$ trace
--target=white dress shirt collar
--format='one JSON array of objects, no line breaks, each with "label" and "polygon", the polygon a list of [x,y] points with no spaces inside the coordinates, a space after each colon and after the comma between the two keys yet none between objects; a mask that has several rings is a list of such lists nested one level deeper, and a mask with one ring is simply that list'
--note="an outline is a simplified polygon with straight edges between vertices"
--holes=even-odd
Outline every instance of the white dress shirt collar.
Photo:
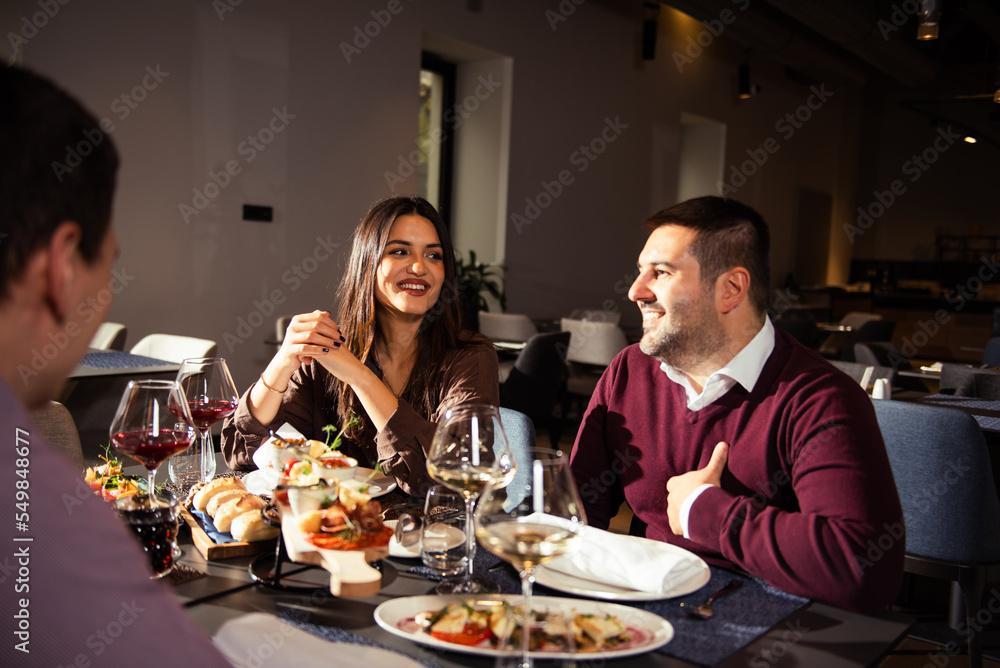
[{"label": "white dress shirt collar", "polygon": [[664,363],[659,366],[670,380],[684,387],[687,399],[687,408],[692,411],[697,411],[713,403],[725,394],[737,383],[744,387],[748,392],[752,391],[768,358],[773,350],[775,341],[774,327],[766,316],[764,324],[754,338],[725,365],[710,375],[700,393],[696,392],[686,375],[679,370]]}]

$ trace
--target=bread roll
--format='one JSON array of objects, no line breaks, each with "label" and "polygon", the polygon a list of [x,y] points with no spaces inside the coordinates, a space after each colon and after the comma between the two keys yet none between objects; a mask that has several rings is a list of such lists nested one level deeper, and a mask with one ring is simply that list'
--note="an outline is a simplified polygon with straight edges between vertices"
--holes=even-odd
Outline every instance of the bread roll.
[{"label": "bread roll", "polygon": [[230,488],[219,493],[213,496],[206,506],[205,512],[214,519],[218,511],[223,505],[231,501],[240,499],[246,493],[245,489],[234,488]]},{"label": "bread roll", "polygon": [[279,531],[276,527],[271,526],[267,524],[262,520],[258,511],[246,512],[236,517],[232,522],[230,530],[235,540],[246,542],[251,542],[265,540],[276,537]]},{"label": "bread roll", "polygon": [[205,511],[208,504],[214,496],[224,491],[235,489],[240,489],[246,493],[246,488],[242,481],[234,477],[227,477],[213,480],[202,488],[195,496],[192,502],[195,509],[201,511]]},{"label": "bread roll", "polygon": [[232,522],[239,516],[245,513],[250,513],[259,514],[260,509],[267,504],[259,497],[248,493],[243,495],[240,499],[230,501],[219,508],[217,513],[213,520],[216,528],[223,532],[230,531]]}]

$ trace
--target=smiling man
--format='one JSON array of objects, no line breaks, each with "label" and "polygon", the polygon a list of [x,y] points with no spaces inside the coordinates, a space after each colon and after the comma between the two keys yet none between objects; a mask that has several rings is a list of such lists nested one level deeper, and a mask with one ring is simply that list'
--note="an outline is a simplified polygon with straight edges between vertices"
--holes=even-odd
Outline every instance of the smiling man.
[{"label": "smiling man", "polygon": [[[702,196],[656,214],[645,223],[651,233],[639,257],[639,273],[628,294],[642,312],[644,333],[640,344],[626,348],[606,370],[587,408],[570,461],[591,524],[605,529],[624,499],[636,513],[632,531],[691,550],[714,564],[746,571],[784,590],[849,609],[872,613],[891,602],[901,582],[904,546],[902,512],[870,399],[859,386],[816,354],[773,327],[766,314],[769,287],[768,228],[759,213],[733,200]],[[866,558],[872,543],[892,546],[874,563]]]}]

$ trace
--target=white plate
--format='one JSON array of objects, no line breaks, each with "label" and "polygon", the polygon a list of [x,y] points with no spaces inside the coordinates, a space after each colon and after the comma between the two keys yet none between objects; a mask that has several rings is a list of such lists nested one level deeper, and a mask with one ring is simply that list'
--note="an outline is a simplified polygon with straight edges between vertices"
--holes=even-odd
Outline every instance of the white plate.
[{"label": "white plate", "polygon": [[[331,657],[336,657],[336,664],[342,668],[371,668],[375,666],[399,666],[403,668],[422,668],[420,664],[399,653],[382,648],[356,644],[327,641],[288,624],[273,615],[262,613],[252,613],[225,622],[216,633],[212,640],[216,647],[234,666],[241,668],[259,668],[272,666],[286,668],[328,668],[331,664]],[[261,661],[258,655],[262,656],[261,647],[269,648],[268,660]],[[267,639],[274,636],[281,640],[276,643]]]},{"label": "white plate", "polygon": [[398,558],[413,558],[418,559],[421,557],[420,550],[420,545],[419,541],[411,546],[404,546],[400,544],[394,535],[390,539],[388,546],[390,556]]},{"label": "white plate", "polygon": [[[567,652],[551,651],[531,651],[532,657],[548,659],[571,658],[595,658],[608,659],[625,657],[648,652],[669,642],[674,634],[673,628],[663,617],[634,608],[605,602],[580,600],[551,597],[532,597],[532,609],[550,609],[554,611],[574,610],[580,614],[615,615],[630,628],[633,640],[612,650],[575,655]],[[482,646],[467,646],[444,642],[417,628],[412,618],[420,612],[438,610],[458,598],[427,595],[392,599],[381,604],[374,610],[374,617],[377,624],[391,634],[434,648],[484,656],[520,655],[520,650],[498,650],[490,646],[488,641],[483,641]],[[519,605],[524,601],[520,595],[480,597],[507,600],[513,605]]]},{"label": "white plate", "polygon": [[[254,494],[271,496],[278,480],[278,476],[271,470],[264,469],[250,472],[243,477],[243,481],[249,491]],[[373,499],[387,494],[396,488],[397,484],[392,478],[381,476],[376,476],[366,483],[369,489],[369,494]],[[363,482],[371,475],[372,469],[357,467],[354,479]]]}]

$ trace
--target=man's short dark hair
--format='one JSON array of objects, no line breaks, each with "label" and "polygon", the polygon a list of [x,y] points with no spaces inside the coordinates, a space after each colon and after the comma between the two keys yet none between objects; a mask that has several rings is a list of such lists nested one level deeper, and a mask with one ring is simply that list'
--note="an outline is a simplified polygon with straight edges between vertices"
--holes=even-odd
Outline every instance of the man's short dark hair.
[{"label": "man's short dark hair", "polygon": [[84,260],[90,264],[97,259],[109,227],[119,157],[111,140],[103,131],[97,120],[72,97],[45,78],[17,67],[0,67],[0,300],[7,295],[11,283],[22,275],[29,256],[47,243],[59,225],[66,221],[75,221],[83,231],[79,249]]},{"label": "man's short dark hair", "polygon": [[769,232],[766,222],[755,210],[735,200],[713,196],[705,196],[688,200],[656,213],[646,221],[645,226],[650,232],[664,225],[672,224],[696,230],[697,235],[688,250],[699,263],[703,285],[711,288],[722,273],[736,267],[744,267],[750,274],[749,298],[752,306],[760,313],[765,313],[769,304],[770,276],[769,253]]}]

